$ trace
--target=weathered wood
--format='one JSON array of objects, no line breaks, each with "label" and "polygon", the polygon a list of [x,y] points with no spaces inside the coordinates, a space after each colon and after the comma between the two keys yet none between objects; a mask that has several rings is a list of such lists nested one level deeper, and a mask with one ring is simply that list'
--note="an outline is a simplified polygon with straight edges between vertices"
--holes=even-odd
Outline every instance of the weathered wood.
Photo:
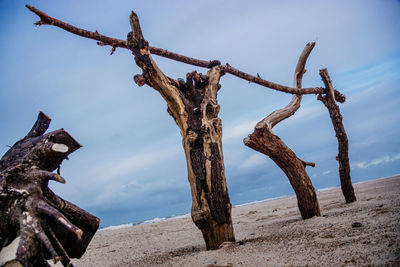
[{"label": "weathered wood", "polygon": [[99,219],[69,202],[64,200],[53,193],[48,187],[48,180],[54,180],[65,184],[65,179],[58,174],[51,172],[58,168],[63,160],[70,154],[81,147],[65,130],[61,129],[45,134],[51,119],[41,111],[37,120],[31,131],[22,139],[15,143],[0,160],[0,266],[48,266],[46,260],[52,258],[54,262],[61,261],[66,266],[71,266],[70,257],[77,258],[82,256],[100,223]]},{"label": "weathered wood", "polygon": [[[302,95],[294,95],[290,103],[284,108],[273,112],[255,126],[254,132],[244,139],[244,144],[253,149],[269,156],[284,172],[287,176],[296,194],[298,205],[302,218],[305,219],[315,216],[320,216],[320,211],[316,193],[309,177],[305,169],[306,166],[315,166],[315,163],[306,162],[299,159],[293,151],[277,136],[273,133],[272,128],[281,121],[291,116],[297,111],[300,106]],[[301,89],[302,77],[305,72],[305,65],[308,57],[316,43],[308,43],[304,49],[297,64],[294,77],[294,85]]]},{"label": "weathered wood", "polygon": [[134,77],[139,86],[146,84],[158,91],[167,103],[169,114],[173,117],[181,132],[183,146],[187,162],[188,178],[191,187],[192,199],[192,218],[197,227],[202,231],[207,249],[217,249],[224,241],[235,241],[231,216],[231,206],[226,184],[222,147],[222,124],[218,115],[220,108],[217,101],[217,92],[220,87],[219,82],[220,78],[224,73],[221,66],[213,66],[206,75],[200,74],[195,71],[186,75],[186,82],[182,80],[178,81],[168,77],[159,69],[150,54],[148,42],[144,40],[137,15],[133,11],[130,18],[132,31],[128,36],[128,46],[134,53],[136,64],[142,69],[143,73]]},{"label": "weathered wood", "polygon": [[336,158],[339,164],[339,173],[341,185],[342,192],[344,196],[347,203],[355,202],[356,198],[352,184],[351,180],[350,171],[350,167],[348,153],[348,140],[346,132],[343,124],[342,117],[339,106],[336,103],[335,96],[333,92],[333,86],[327,70],[327,69],[320,70],[320,75],[325,85],[326,91],[324,95],[319,95],[318,100],[322,101],[328,110],[334,129],[338,143],[338,155]]},{"label": "weathered wood", "polygon": [[[26,5],[28,9],[36,14],[40,17],[40,20],[34,24],[38,26],[43,25],[50,25],[55,26],[77,35],[87,38],[93,39],[98,41],[97,44],[103,46],[107,45],[112,46],[111,55],[117,47],[130,49],[126,41],[106,36],[101,34],[97,31],[93,32],[79,28],[52,17],[32,6]],[[290,87],[282,85],[262,79],[258,76],[254,76],[234,68],[228,64],[222,66],[225,72],[235,76],[271,89],[277,90],[286,93],[303,95],[304,94],[320,94],[325,92],[324,88],[320,87],[302,88],[302,89]],[[192,65],[207,68],[211,68],[222,63],[218,60],[205,61],[193,58],[182,55],[163,49],[151,46],[148,46],[149,53],[181,62]],[[336,100],[341,103],[345,102],[345,97],[335,90]]]},{"label": "weathered wood", "polygon": [[[36,8],[26,5],[26,7],[39,16],[40,20],[35,25],[52,25],[81,36],[97,40],[99,45],[108,45],[112,47],[111,54],[118,47],[129,49],[133,52],[137,65],[142,69],[143,73],[135,76],[134,81],[140,86],[147,84],[159,92],[166,101],[168,106],[167,110],[180,128],[188,166],[188,174],[191,185],[193,200],[192,218],[201,227],[200,219],[195,219],[205,216],[194,216],[198,210],[205,214],[212,214],[210,224],[217,222],[210,199],[216,194],[209,194],[202,189],[204,176],[204,171],[209,169],[210,162],[206,152],[211,149],[213,157],[211,162],[215,160],[220,162],[210,169],[223,170],[223,158],[219,134],[213,134],[203,131],[213,130],[218,133],[218,127],[206,128],[207,120],[219,122],[217,109],[210,108],[207,102],[203,102],[207,93],[207,88],[211,75],[220,78],[224,73],[228,73],[251,82],[276,90],[295,95],[287,108],[272,113],[267,120],[260,122],[255,129],[254,138],[269,138],[276,143],[282,142],[279,149],[290,150],[281,140],[272,133],[273,125],[293,114],[297,109],[303,94],[326,94],[326,88],[319,87],[301,88],[301,77],[304,72],[304,65],[301,72],[296,72],[297,82],[294,87],[285,86],[262,79],[259,75],[254,76],[234,68],[227,64],[222,66],[219,60],[208,61],[191,58],[148,45],[143,37],[136,14],[131,16],[131,24],[133,31],[128,37],[128,41],[124,41],[79,28],[51,17]],[[188,74],[186,81],[173,79],[165,75],[158,68],[149,53],[169,58],[178,61],[197,66],[211,69],[206,76],[195,73]],[[304,218],[319,214],[318,201],[314,198],[315,192],[304,169],[305,176],[300,175],[303,182],[298,185],[294,180],[292,185],[302,189],[304,195],[301,199],[309,198],[305,205]],[[218,206],[227,208],[230,217],[230,205],[226,190],[225,177],[223,174],[220,178],[206,181],[206,185],[221,184],[215,187],[223,193],[220,198],[225,204]],[[218,234],[224,238],[215,237],[214,240],[233,239],[233,230],[229,219],[227,223],[228,227],[220,227],[224,233]],[[295,155],[288,152],[288,157],[295,157],[296,162],[287,168],[302,170],[297,163],[300,162],[303,167],[316,165],[299,159]],[[338,102],[345,102],[345,97],[339,92],[330,87],[332,98]],[[207,241],[208,236],[216,236],[203,231],[208,249],[215,245],[209,245],[220,241]],[[308,56],[305,52],[299,61],[298,67],[302,66],[301,59],[305,62]],[[216,116],[208,118],[207,110]],[[212,74],[212,70],[217,71],[218,75]],[[277,164],[285,167],[284,162]],[[274,148],[271,153],[278,153]],[[217,103],[215,98],[212,103]],[[201,117],[196,112],[202,113]],[[199,201],[198,193],[201,192]],[[220,155],[215,151],[221,151]],[[217,140],[211,142],[207,140]]]}]

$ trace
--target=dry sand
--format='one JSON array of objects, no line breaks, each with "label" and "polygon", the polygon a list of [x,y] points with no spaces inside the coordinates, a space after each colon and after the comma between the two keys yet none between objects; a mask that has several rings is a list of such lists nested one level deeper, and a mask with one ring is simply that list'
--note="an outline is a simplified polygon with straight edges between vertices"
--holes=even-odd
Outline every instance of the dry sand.
[{"label": "dry sand", "polygon": [[[121,229],[100,231],[95,235],[84,256],[79,260],[73,260],[74,266],[292,266],[300,266],[304,265],[315,266],[379,265],[400,266],[400,176],[358,183],[354,185],[358,202],[346,204],[339,188],[317,192],[323,216],[305,220],[301,219],[294,196],[287,198],[233,208],[233,219],[237,242],[214,251],[206,251],[201,233],[192,222],[190,217],[143,225],[139,225]],[[361,223],[361,227],[351,227],[354,222]]]}]

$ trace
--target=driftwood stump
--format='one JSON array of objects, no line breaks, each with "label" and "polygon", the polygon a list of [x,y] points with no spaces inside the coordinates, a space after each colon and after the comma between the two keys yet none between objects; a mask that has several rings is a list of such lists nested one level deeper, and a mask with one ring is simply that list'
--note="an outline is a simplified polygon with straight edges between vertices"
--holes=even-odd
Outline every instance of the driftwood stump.
[{"label": "driftwood stump", "polygon": [[45,134],[51,119],[41,111],[37,120],[30,132],[22,139],[15,143],[0,160],[0,266],[49,266],[46,260],[51,259],[55,262],[61,261],[64,266],[72,266],[69,258],[80,258],[84,253],[88,245],[98,228],[100,221],[99,219],[53,193],[48,187],[48,181],[52,180],[65,183],[64,179],[57,173],[53,173],[68,155],[81,147],[65,130],[61,129]]},{"label": "driftwood stump", "polygon": [[[303,161],[297,157],[295,153],[277,136],[273,133],[272,128],[278,123],[294,114],[300,106],[302,95],[293,95],[291,102],[285,108],[275,111],[257,124],[253,133],[243,140],[245,145],[270,157],[284,172],[287,176],[296,194],[298,205],[302,218],[305,219],[315,216],[320,216],[320,211],[316,192],[305,169],[306,165],[313,166],[316,164]],[[305,73],[305,65],[308,57],[316,43],[308,43],[304,49],[300,57],[295,71],[294,82],[295,87],[301,88],[303,74]]]}]

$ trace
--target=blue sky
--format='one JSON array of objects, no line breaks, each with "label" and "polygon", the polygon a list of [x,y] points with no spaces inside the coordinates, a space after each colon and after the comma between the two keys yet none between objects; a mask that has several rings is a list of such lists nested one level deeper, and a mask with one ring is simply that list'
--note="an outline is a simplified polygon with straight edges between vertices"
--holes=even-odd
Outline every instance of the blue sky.
[{"label": "blue sky", "polygon": [[[53,190],[66,199],[90,211],[102,219],[102,226],[112,225],[190,212],[191,199],[185,161],[178,128],[166,111],[166,104],[159,94],[147,86],[137,87],[133,82],[133,76],[140,72],[128,50],[119,49],[110,57],[110,48],[97,46],[95,41],[82,38],[50,26],[35,27],[36,16],[23,6],[28,3],[55,17],[77,26],[122,39],[130,30],[128,19],[131,9],[138,13],[145,37],[151,45],[201,59],[218,59],[242,70],[285,85],[292,85],[293,73],[299,55],[307,42],[316,41],[316,46],[307,63],[303,87],[322,86],[318,70],[327,67],[336,88],[346,95],[348,101],[340,105],[349,139],[353,182],[361,181],[400,173],[400,75],[400,3],[395,1],[216,1],[21,1],[1,0],[0,5],[0,115],[0,155],[4,154],[7,148],[29,131],[36,118],[38,111],[42,110],[52,118],[51,131],[63,127],[84,146],[63,163],[61,173],[67,180],[67,185],[51,184]],[[232,204],[239,204],[293,193],[285,175],[269,158],[244,146],[242,141],[252,130],[255,124],[274,110],[286,106],[291,96],[252,84],[226,74],[221,80],[222,88],[218,95],[223,123],[223,143],[227,182]],[[305,96],[300,109],[294,116],[278,124],[274,130],[301,159],[316,162],[316,168],[307,168],[315,188],[324,188],[339,185],[338,167],[336,161],[337,143],[327,110],[315,96]],[[204,73],[206,70],[154,56],[157,63],[168,76],[178,78],[195,69]]]}]

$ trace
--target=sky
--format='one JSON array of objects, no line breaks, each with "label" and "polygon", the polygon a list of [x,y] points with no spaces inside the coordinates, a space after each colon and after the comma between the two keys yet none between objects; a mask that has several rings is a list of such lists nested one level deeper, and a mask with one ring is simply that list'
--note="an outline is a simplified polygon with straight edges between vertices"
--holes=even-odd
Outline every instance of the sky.
[{"label": "sky", "polygon": [[[323,86],[318,70],[327,67],[335,88],[347,96],[347,101],[340,105],[348,137],[352,182],[357,182],[400,174],[400,2],[391,0],[315,1],[231,1],[214,0],[194,1],[60,1],[40,0],[34,1],[0,0],[0,155],[30,130],[40,109],[53,118],[49,130],[64,128],[84,146],[70,156],[61,166],[61,174],[68,182],[64,185],[51,182],[50,186],[56,193],[99,217],[102,227],[162,217],[190,213],[191,195],[179,129],[166,111],[166,103],[158,93],[148,86],[138,87],[133,81],[133,76],[141,72],[129,50],[119,49],[110,57],[110,47],[99,47],[95,41],[80,37],[51,26],[34,27],[38,17],[24,8],[25,4],[30,4],[50,15],[76,26],[121,39],[130,31],[129,16],[132,9],[138,14],[144,35],[151,45],[203,60],[218,59],[248,73],[257,74],[267,80],[291,86],[297,60],[306,43],[316,41],[316,46],[308,59],[303,87]],[[243,138],[251,133],[256,123],[275,110],[284,107],[291,99],[290,95],[253,84],[227,74],[220,79],[222,87],[218,96],[223,126],[223,146],[227,184],[232,204],[236,205],[269,198],[294,194],[286,176],[268,157],[243,145]],[[306,95],[295,115],[277,125],[273,130],[302,160],[316,162],[316,168],[306,168],[315,189],[338,186],[337,141],[327,110],[315,95]],[[170,77],[179,78],[194,70],[205,73],[204,69],[154,56],[156,63]]]}]

